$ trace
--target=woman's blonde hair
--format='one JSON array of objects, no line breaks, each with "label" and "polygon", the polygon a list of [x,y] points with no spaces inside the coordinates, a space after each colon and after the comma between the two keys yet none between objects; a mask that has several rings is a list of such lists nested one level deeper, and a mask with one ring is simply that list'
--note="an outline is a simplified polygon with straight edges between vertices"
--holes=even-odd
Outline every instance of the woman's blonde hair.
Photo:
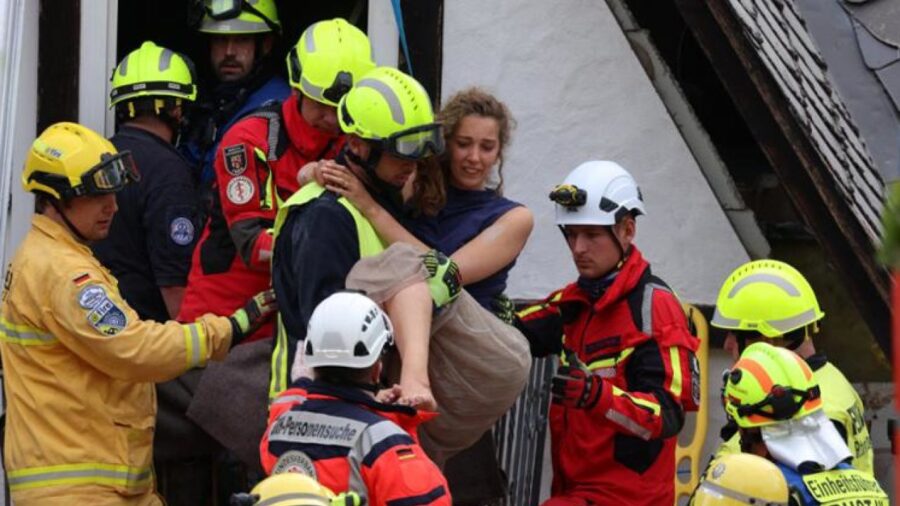
[{"label": "woman's blonde hair", "polygon": [[491,118],[497,122],[499,146],[498,155],[499,162],[498,171],[499,182],[495,190],[498,194],[502,194],[503,178],[502,172],[505,150],[510,141],[512,130],[515,126],[515,121],[506,105],[491,94],[479,87],[471,87],[455,93],[447,102],[438,114],[438,119],[443,125],[444,139],[448,149],[439,157],[432,157],[419,163],[417,176],[414,185],[413,207],[423,214],[434,215],[446,204],[446,186],[449,180],[450,168],[449,146],[452,138],[456,135],[461,120],[468,116],[477,116]]}]

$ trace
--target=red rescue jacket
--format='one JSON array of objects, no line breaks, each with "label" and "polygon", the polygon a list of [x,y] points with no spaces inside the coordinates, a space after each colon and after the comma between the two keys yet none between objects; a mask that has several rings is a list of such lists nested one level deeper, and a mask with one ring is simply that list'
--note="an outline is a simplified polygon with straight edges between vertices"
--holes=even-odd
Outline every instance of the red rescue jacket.
[{"label": "red rescue jacket", "polygon": [[652,275],[648,264],[634,247],[616,278],[593,305],[587,294],[574,283],[554,293],[541,304],[521,311],[518,325],[529,339],[534,354],[538,356],[570,350],[597,375],[604,379],[599,403],[589,410],[552,405],[550,415],[553,473],[552,497],[582,501],[592,505],[650,505],[674,504],[675,448],[677,434],[684,423],[684,412],[697,410],[699,400],[699,369],[694,353],[700,343],[688,330],[686,317],[677,299],[663,281]]},{"label": "red rescue jacket", "polygon": [[[298,97],[292,96],[282,103],[277,102],[257,110],[235,124],[226,132],[219,145],[215,158],[214,200],[209,218],[194,251],[185,294],[178,317],[179,321],[192,321],[204,313],[228,315],[243,305],[248,298],[270,286],[270,263],[273,245],[271,232],[278,205],[299,189],[296,173],[307,163],[314,160],[335,158],[345,139],[321,131],[306,123],[298,109]],[[271,322],[252,335],[251,340],[272,336],[274,332]]]},{"label": "red rescue jacket", "polygon": [[437,467],[426,455],[418,443],[416,433],[418,425],[433,418],[437,414],[420,412],[405,406],[392,406],[378,403],[368,394],[358,389],[305,380],[301,380],[277,397],[270,410],[269,425],[260,444],[261,463],[268,474],[296,471],[311,475],[334,492],[354,491],[366,498],[369,506],[384,506],[397,504],[451,506],[452,502],[447,482]]}]

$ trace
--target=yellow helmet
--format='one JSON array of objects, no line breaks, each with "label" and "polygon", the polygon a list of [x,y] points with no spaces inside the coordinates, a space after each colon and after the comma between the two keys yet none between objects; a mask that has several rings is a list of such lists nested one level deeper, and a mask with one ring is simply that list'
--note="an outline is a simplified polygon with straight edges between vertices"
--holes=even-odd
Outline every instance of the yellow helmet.
[{"label": "yellow helmet", "polygon": [[363,75],[375,67],[370,41],[364,32],[340,17],[330,20],[316,22],[305,30],[287,56],[287,65],[290,84],[312,100],[335,107],[340,100]]},{"label": "yellow helmet", "polygon": [[776,465],[764,458],[751,454],[737,453],[725,455],[710,464],[703,480],[698,487],[691,502],[691,506],[738,506],[742,505],[769,506],[787,506],[790,492],[783,474]]},{"label": "yellow helmet", "polygon": [[738,361],[726,375],[724,391],[725,412],[742,428],[751,428],[777,424],[782,421],[800,418],[822,409],[822,401],[819,386],[808,364],[794,352],[761,341],[747,347]]},{"label": "yellow helmet", "polygon": [[815,322],[824,317],[812,288],[800,272],[786,263],[774,260],[758,260],[744,264],[733,272],[724,283],[718,296],[714,315],[711,324],[715,327],[724,329],[756,331],[769,338],[779,337],[793,330],[798,329]]},{"label": "yellow helmet", "polygon": [[259,483],[253,488],[250,494],[235,494],[230,502],[234,505],[247,506],[361,506],[361,499],[356,493],[345,493],[337,495],[307,475],[293,472],[287,472],[270,476]]},{"label": "yellow helmet", "polygon": [[355,135],[378,145],[385,151],[399,158],[417,160],[442,152],[445,147],[440,125],[435,122],[430,99],[424,87],[412,77],[396,69],[388,67],[378,67],[365,75],[342,99],[338,108],[338,119],[343,132]]},{"label": "yellow helmet", "polygon": [[275,0],[204,0],[205,13],[198,30],[203,33],[226,35],[237,35],[273,32],[280,32],[281,27],[276,6]]},{"label": "yellow helmet", "polygon": [[59,200],[82,196],[113,193],[121,189],[129,182],[140,180],[129,151],[119,152],[106,138],[86,127],[76,123],[62,122],[51,125],[34,141],[27,155],[21,181],[25,191],[46,193]]},{"label": "yellow helmet", "polygon": [[128,54],[118,65],[111,76],[112,89],[110,93],[110,107],[129,100],[142,97],[170,97],[192,101],[196,100],[197,90],[194,81],[193,65],[186,57],[163,47],[157,46],[153,41],[146,41],[137,49]]}]

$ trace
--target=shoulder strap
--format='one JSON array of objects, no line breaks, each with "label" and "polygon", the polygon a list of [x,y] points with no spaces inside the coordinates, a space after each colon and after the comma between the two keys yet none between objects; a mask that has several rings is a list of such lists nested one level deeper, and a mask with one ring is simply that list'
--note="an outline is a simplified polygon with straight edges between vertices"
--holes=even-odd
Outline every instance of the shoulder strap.
[{"label": "shoulder strap", "polygon": [[648,266],[635,286],[627,296],[627,301],[632,318],[636,328],[648,336],[652,334],[652,298],[653,290],[660,289],[667,291],[671,293],[672,291],[666,283],[660,278],[652,274],[650,266]]},{"label": "shoulder strap", "polygon": [[282,101],[270,100],[258,108],[248,114],[247,117],[258,117],[266,119],[268,122],[267,142],[269,147],[266,156],[266,161],[273,161],[278,159],[286,150],[289,142],[286,131],[282,126],[284,122],[282,114]]}]

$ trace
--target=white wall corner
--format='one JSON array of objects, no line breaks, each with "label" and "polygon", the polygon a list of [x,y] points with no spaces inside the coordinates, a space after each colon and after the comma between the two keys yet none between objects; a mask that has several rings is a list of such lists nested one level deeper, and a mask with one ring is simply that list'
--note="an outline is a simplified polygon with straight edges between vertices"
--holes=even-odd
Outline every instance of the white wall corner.
[{"label": "white wall corner", "polygon": [[107,136],[114,134],[114,111],[108,108],[110,85],[109,79],[116,64],[117,40],[118,0],[81,0],[81,22],[79,56],[79,122]]}]

